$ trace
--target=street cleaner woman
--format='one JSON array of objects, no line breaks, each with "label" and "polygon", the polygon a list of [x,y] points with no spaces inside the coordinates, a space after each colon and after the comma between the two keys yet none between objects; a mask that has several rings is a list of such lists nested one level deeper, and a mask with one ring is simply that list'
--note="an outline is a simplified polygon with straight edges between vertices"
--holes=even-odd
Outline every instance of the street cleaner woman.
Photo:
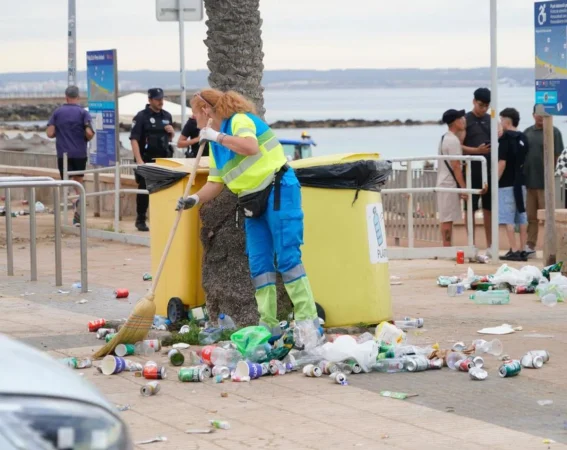
[{"label": "street cleaner woman", "polygon": [[[288,166],[284,151],[274,133],[266,123],[257,116],[254,105],[238,93],[206,89],[194,95],[190,103],[200,131],[200,141],[209,141],[210,170],[207,183],[195,194],[179,200],[177,208],[188,209],[212,200],[222,192],[224,185],[238,197],[239,206],[245,217],[246,249],[260,317],[260,324],[268,329],[274,339],[282,334],[277,318],[276,269],[274,262],[274,255],[286,289],[293,303],[296,325],[295,342],[297,347],[312,347],[316,345],[319,325],[313,293],[302,263],[300,247],[303,243],[303,215],[299,182],[292,168]],[[212,118],[212,126],[207,128],[207,120]]]}]

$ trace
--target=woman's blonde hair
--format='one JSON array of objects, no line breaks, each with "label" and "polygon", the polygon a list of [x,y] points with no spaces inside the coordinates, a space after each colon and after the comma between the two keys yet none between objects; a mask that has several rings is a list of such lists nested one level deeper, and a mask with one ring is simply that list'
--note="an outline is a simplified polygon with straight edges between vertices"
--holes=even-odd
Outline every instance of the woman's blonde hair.
[{"label": "woman's blonde hair", "polygon": [[222,119],[227,119],[236,113],[252,113],[256,114],[256,109],[254,104],[249,100],[240,94],[234,91],[223,92],[215,89],[205,89],[195,94],[190,102],[193,109],[200,108],[211,107],[218,116]]}]

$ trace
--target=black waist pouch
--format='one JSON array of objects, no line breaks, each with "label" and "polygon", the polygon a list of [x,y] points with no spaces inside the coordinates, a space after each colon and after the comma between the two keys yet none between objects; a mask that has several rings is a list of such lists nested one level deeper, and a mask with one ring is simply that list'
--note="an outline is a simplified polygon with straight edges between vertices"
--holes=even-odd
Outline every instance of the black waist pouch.
[{"label": "black waist pouch", "polygon": [[268,200],[271,193],[273,186],[272,182],[268,187],[261,191],[246,195],[238,199],[238,205],[246,218],[257,218],[263,215],[267,208]]}]

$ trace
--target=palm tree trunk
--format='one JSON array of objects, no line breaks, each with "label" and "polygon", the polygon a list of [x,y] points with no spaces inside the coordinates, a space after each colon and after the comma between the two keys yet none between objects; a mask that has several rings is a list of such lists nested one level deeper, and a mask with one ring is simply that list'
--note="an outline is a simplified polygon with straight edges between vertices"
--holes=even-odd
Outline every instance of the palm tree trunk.
[{"label": "palm tree trunk", "polygon": [[211,87],[224,91],[233,90],[242,94],[255,103],[259,114],[263,118],[265,113],[263,95],[263,88],[261,84],[264,69],[261,32],[262,21],[259,9],[259,0],[204,0],[208,18],[206,23],[208,28],[207,38],[204,42],[208,49],[209,83]]}]

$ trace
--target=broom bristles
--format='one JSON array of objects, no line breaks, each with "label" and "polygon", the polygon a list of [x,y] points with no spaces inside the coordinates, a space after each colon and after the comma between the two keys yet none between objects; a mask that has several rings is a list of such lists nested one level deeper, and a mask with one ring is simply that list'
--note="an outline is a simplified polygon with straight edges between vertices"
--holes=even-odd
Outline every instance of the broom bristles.
[{"label": "broom bristles", "polygon": [[125,323],[113,339],[95,353],[92,358],[99,359],[107,355],[113,353],[116,346],[120,344],[134,344],[145,339],[153,323],[156,309],[154,301],[154,294],[149,293],[136,304],[133,311]]}]

